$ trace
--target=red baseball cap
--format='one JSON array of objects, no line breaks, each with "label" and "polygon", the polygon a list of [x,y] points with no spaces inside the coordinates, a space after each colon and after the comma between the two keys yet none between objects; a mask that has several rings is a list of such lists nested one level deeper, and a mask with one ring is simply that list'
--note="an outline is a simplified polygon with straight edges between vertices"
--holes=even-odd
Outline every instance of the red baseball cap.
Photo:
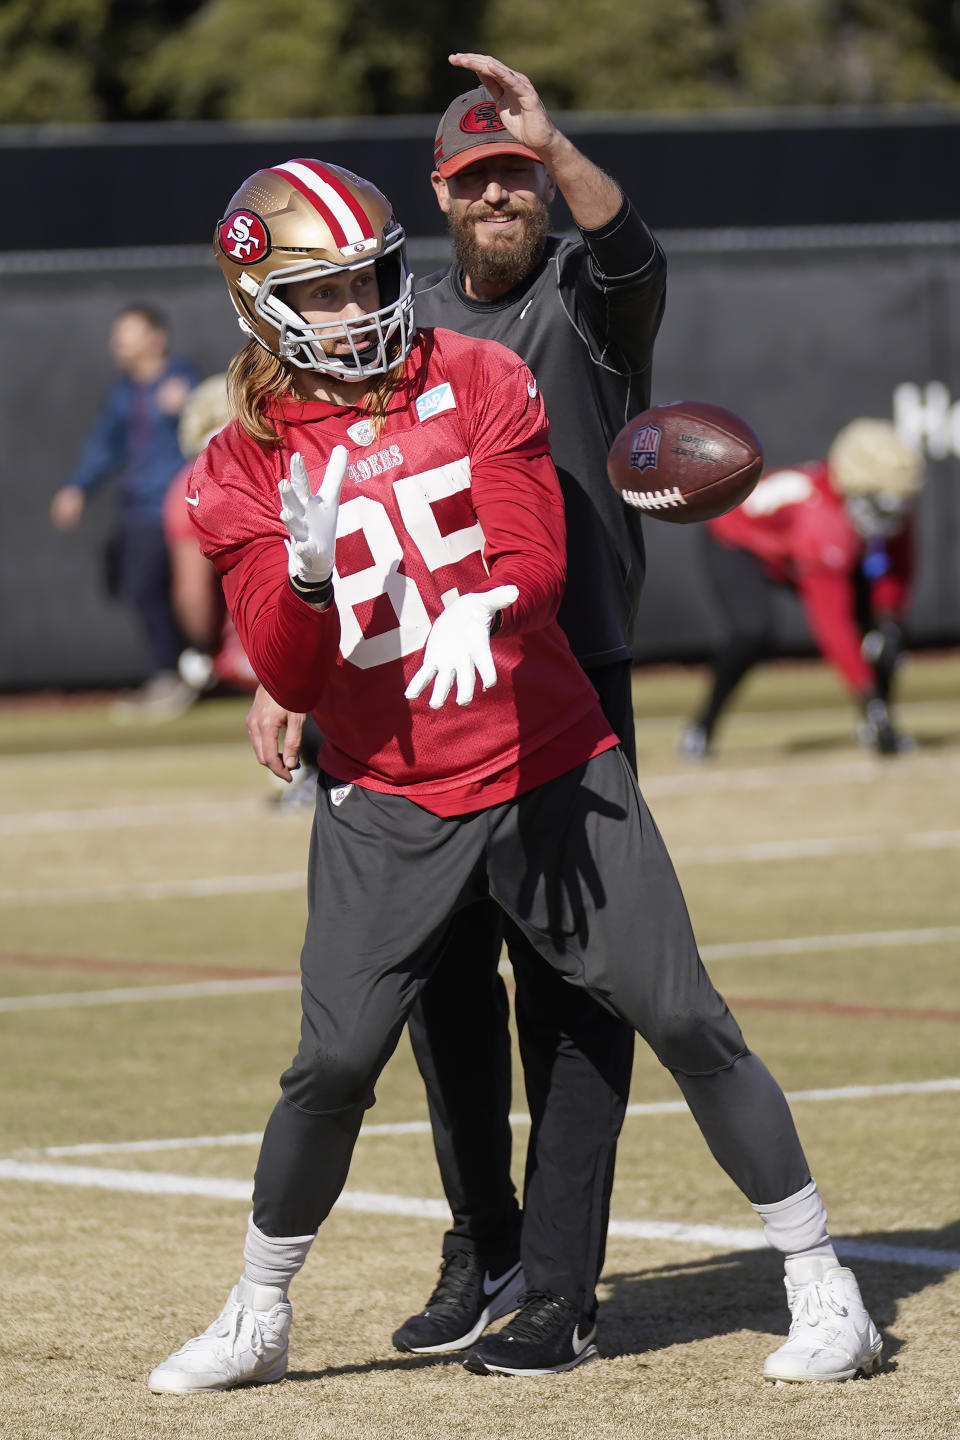
[{"label": "red baseball cap", "polygon": [[543,163],[534,151],[513,138],[501,119],[495,102],[486,87],[479,87],[456,98],[442,115],[437,131],[434,152],[434,166],[443,179],[448,178],[480,158],[500,154],[516,154]]}]

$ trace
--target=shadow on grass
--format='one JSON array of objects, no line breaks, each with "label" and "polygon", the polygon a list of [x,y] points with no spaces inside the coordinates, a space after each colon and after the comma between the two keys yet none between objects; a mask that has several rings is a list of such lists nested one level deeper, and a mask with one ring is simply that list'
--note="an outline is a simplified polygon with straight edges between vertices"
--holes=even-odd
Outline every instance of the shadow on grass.
[{"label": "shadow on grass", "polygon": [[[769,1335],[771,1351],[786,1338],[788,1323],[781,1258],[772,1251],[737,1251],[707,1259],[626,1271],[603,1272],[597,1345],[601,1358],[634,1356],[743,1331]],[[858,1279],[866,1306],[884,1338],[883,1373],[896,1371],[896,1357],[905,1342],[889,1333],[896,1320],[900,1301],[941,1283],[949,1272],[909,1263],[848,1260]],[[287,1372],[287,1383],[383,1372],[417,1371],[436,1366],[462,1366],[464,1355],[396,1355],[356,1364]],[[960,1224],[960,1220],[936,1231],[878,1232],[856,1236],[857,1243],[960,1252]]]},{"label": "shadow on grass", "polygon": [[[909,760],[909,753],[932,754],[956,745],[960,740],[960,729],[935,733],[911,734],[914,749],[905,756],[879,756],[869,747],[859,747],[857,753],[863,757],[874,758],[895,764],[901,759]],[[850,749],[850,735],[833,734],[820,736],[798,737],[783,742],[781,749],[792,755],[827,755]]]},{"label": "shadow on grass", "polygon": [[396,1372],[411,1372],[440,1366],[461,1367],[466,1352],[454,1354],[432,1355],[400,1354],[386,1358],[372,1359],[366,1363],[324,1367],[316,1370],[289,1370],[285,1378],[287,1383],[293,1383],[346,1376]]},{"label": "shadow on grass", "polygon": [[[788,1319],[780,1258],[774,1251],[748,1251],[628,1272],[605,1273],[601,1280],[610,1295],[602,1306],[598,1345],[602,1355],[639,1354],[743,1330],[766,1333],[778,1344],[787,1335]],[[867,1308],[884,1337],[884,1370],[896,1369],[895,1357],[904,1343],[887,1332],[896,1321],[899,1302],[942,1282],[950,1272],[909,1263],[849,1259],[840,1258],[855,1271]],[[936,1231],[878,1232],[856,1236],[857,1245],[870,1244],[960,1252],[960,1224],[959,1220]]]}]

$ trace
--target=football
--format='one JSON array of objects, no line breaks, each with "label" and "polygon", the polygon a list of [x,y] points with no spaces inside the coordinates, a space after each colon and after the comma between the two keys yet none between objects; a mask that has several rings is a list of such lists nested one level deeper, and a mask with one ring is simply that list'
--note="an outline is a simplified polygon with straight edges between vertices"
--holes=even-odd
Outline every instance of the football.
[{"label": "football", "polygon": [[762,447],[752,428],[736,414],[718,405],[701,401],[679,401],[652,407],[634,417],[617,435],[609,452],[607,467],[610,480],[625,503],[655,518],[674,523],[692,523],[716,518],[741,504],[752,491],[763,469]]}]

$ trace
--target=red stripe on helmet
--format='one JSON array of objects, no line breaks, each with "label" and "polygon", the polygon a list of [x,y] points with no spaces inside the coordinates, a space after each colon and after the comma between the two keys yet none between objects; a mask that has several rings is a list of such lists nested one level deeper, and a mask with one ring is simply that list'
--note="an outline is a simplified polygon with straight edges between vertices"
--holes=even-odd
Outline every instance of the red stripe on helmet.
[{"label": "red stripe on helmet", "polygon": [[376,238],[374,230],[366,213],[352,192],[335,171],[327,168],[315,161],[308,159],[298,159],[294,163],[301,164],[334,189],[343,202],[347,205],[361,229],[364,238]]},{"label": "red stripe on helmet", "polygon": [[284,170],[271,167],[270,172],[279,176],[285,180],[307,199],[327,226],[338,249],[343,250],[348,242],[341,225],[333,211],[296,175]]}]

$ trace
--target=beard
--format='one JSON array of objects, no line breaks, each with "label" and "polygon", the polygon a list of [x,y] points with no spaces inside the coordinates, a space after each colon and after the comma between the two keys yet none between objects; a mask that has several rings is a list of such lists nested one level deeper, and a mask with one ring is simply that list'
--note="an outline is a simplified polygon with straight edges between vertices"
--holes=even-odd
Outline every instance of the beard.
[{"label": "beard", "polygon": [[[504,292],[521,283],[539,260],[549,227],[549,209],[543,201],[537,201],[533,206],[514,204],[495,211],[482,204],[460,213],[451,211],[448,216],[448,225],[458,263],[463,272],[477,282],[502,288]],[[521,222],[521,233],[515,237],[492,237],[490,243],[482,245],[476,240],[474,221],[490,218],[494,215],[517,217]]]}]

